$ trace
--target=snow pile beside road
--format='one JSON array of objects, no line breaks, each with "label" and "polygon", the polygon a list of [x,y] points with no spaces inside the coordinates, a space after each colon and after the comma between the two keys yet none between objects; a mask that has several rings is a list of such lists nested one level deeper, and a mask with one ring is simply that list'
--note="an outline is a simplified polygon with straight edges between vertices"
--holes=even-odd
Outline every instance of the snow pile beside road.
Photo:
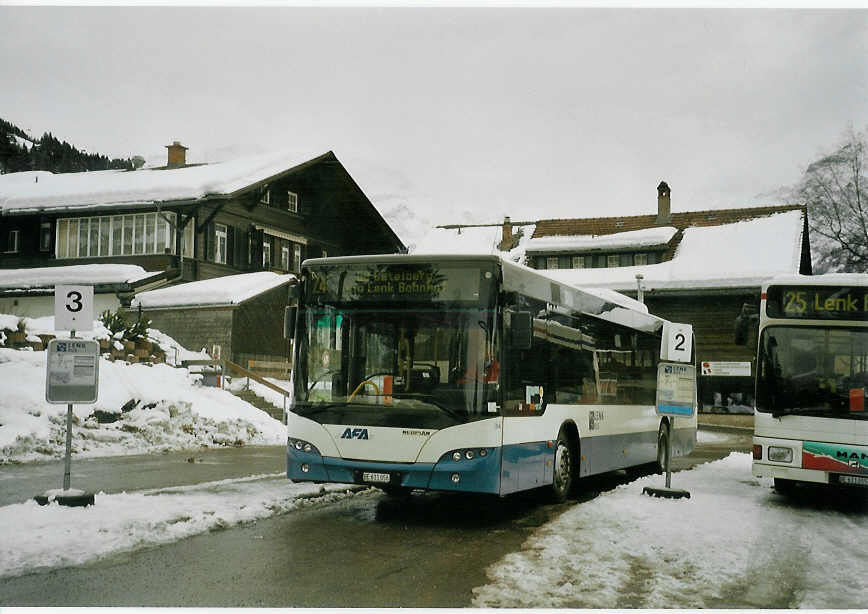
[{"label": "snow pile beside road", "polygon": [[[285,445],[285,425],[225,390],[200,386],[200,377],[164,364],[149,365],[110,361],[100,358],[99,398],[95,404],[73,405],[74,421],[72,448],[74,457],[110,456],[228,445]],[[66,405],[45,402],[46,352],[28,352],[0,348],[0,463],[55,459],[64,456]]]},{"label": "snow pile beside road", "polygon": [[323,492],[326,499],[346,496],[347,485],[291,484],[282,473],[271,476],[260,476],[151,491],[106,495],[98,492],[95,505],[84,508],[63,507],[55,503],[41,508],[35,501],[0,507],[0,577],[19,575],[41,569],[82,564],[116,553],[175,542],[193,535],[250,522],[297,508],[312,496]]},{"label": "snow pile beside road", "polygon": [[662,486],[662,476],[650,476],[619,487],[571,509],[536,532],[517,553],[510,554],[487,571],[492,583],[474,590],[474,607],[549,608],[847,608],[868,606],[868,577],[864,573],[868,560],[862,544],[868,543],[868,516],[863,509],[851,512],[829,509],[779,496],[770,487],[770,481],[751,477],[751,456],[735,452],[725,459],[673,474],[673,487],[690,490],[692,498],[679,500],[655,499],[641,494],[644,486]]}]

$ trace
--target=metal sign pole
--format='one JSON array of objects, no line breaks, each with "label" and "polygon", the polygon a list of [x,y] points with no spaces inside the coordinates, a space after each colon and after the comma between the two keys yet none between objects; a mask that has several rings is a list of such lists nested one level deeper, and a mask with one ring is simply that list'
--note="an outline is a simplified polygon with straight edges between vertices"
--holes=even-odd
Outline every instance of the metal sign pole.
[{"label": "metal sign pole", "polygon": [[670,435],[667,439],[666,473],[665,488],[670,490],[671,484],[671,469],[672,447],[672,434],[675,429],[675,418],[670,416]]},{"label": "metal sign pole", "polygon": [[[71,477],[71,450],[72,426],[73,404],[69,403],[67,406],[66,433],[65,442],[65,465],[63,483],[63,490],[68,491],[70,487]],[[70,338],[76,338],[75,334],[76,330],[71,330]]]}]

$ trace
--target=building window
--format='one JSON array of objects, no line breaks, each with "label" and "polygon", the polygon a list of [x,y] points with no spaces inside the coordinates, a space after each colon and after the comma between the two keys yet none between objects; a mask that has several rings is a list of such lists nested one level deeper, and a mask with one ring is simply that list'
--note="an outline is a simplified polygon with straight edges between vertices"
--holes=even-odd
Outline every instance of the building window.
[{"label": "building window", "polygon": [[634,254],[634,265],[648,265],[648,255],[644,253]]},{"label": "building window", "polygon": [[260,204],[270,205],[271,201],[271,191],[269,187],[265,187],[260,197]]},{"label": "building window", "polygon": [[[124,215],[58,219],[55,234],[56,255],[58,259],[66,259],[175,253],[174,229],[178,220],[174,213],[147,213]],[[193,257],[193,236],[195,221],[191,220],[185,227],[182,239],[182,250],[185,257]],[[41,237],[40,248],[44,244]],[[45,228],[43,223],[41,231]]]},{"label": "building window", "polygon": [[270,240],[263,240],[262,259],[262,263],[263,269],[270,269],[272,260],[271,255],[271,244]]},{"label": "building window", "polygon": [[219,264],[226,264],[227,255],[228,235],[227,226],[223,224],[215,224],[215,246],[214,261]]},{"label": "building window", "polygon": [[580,269],[585,268],[585,256],[572,256],[572,268],[576,269]]},{"label": "building window", "polygon": [[289,212],[298,213],[298,195],[291,191],[287,191],[287,207]]},{"label": "building window", "polygon": [[51,250],[53,236],[51,222],[45,221],[47,222],[41,222],[40,227],[40,251],[47,252]]},{"label": "building window", "polygon": [[284,270],[289,270],[289,246],[281,246],[281,268]]},{"label": "building window", "polygon": [[15,253],[19,251],[19,240],[20,230],[10,230],[7,237],[7,244],[6,253]]},{"label": "building window", "polygon": [[558,257],[554,256],[555,257],[547,257],[546,260],[546,269],[558,269]]},{"label": "building window", "polygon": [[620,256],[616,254],[612,254],[607,256],[607,262],[606,266],[609,268],[612,268],[620,266]]},{"label": "building window", "polygon": [[294,245],[293,264],[293,270],[300,273],[301,265],[301,259],[302,261],[301,252],[301,245]]}]

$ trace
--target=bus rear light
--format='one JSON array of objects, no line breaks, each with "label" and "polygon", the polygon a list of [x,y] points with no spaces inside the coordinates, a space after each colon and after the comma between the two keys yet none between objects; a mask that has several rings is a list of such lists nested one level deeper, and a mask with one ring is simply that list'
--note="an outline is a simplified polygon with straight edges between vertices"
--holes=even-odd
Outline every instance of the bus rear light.
[{"label": "bus rear light", "polygon": [[762,446],[759,444],[754,444],[753,447],[753,459],[756,460],[762,460]]},{"label": "bus rear light", "polygon": [[793,452],[792,448],[785,447],[769,446],[768,451],[768,460],[776,462],[789,463],[793,461]]}]

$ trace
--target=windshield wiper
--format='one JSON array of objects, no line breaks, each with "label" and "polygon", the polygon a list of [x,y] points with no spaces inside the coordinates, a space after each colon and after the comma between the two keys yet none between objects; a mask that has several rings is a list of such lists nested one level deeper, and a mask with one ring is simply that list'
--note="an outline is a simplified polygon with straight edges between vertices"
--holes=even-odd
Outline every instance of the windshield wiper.
[{"label": "windshield wiper", "polygon": [[439,403],[435,400],[433,395],[428,394],[418,393],[418,396],[424,399],[422,402],[431,405],[452,418],[458,423],[462,423],[466,421],[464,417],[459,414],[455,411],[450,409]]}]

